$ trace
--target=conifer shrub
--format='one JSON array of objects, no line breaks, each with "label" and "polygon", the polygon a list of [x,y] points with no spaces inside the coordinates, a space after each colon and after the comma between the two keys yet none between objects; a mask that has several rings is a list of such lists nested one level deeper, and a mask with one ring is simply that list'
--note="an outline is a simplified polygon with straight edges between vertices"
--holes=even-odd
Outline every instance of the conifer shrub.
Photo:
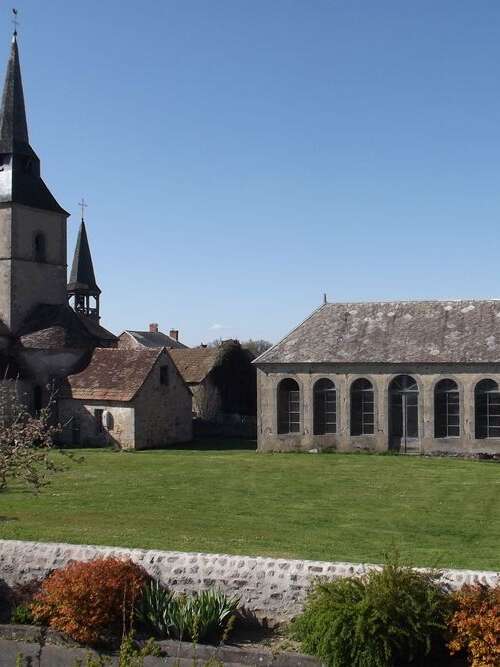
[{"label": "conifer shrub", "polygon": [[449,624],[451,639],[448,646],[452,654],[463,652],[467,655],[468,661],[471,667],[497,667],[500,663],[500,586],[490,587],[480,584],[465,586],[453,595],[456,607]]},{"label": "conifer shrub", "polygon": [[438,656],[443,656],[444,663],[446,651],[444,635],[451,610],[451,599],[444,585],[440,584],[436,573],[417,572],[396,562],[389,562],[380,570],[373,570],[362,577],[341,578],[329,583],[318,583],[308,598],[303,614],[296,619],[291,628],[292,636],[300,641],[303,651],[317,656],[329,667],[390,667],[404,665],[441,664]]},{"label": "conifer shrub", "polygon": [[96,645],[108,642],[114,637],[122,634],[128,621],[133,615],[134,606],[140,598],[144,587],[150,576],[141,567],[129,560],[122,560],[115,558],[105,558],[87,562],[73,562],[49,575],[43,582],[39,593],[32,604],[33,615],[36,620],[68,635],[77,641],[91,645]]}]

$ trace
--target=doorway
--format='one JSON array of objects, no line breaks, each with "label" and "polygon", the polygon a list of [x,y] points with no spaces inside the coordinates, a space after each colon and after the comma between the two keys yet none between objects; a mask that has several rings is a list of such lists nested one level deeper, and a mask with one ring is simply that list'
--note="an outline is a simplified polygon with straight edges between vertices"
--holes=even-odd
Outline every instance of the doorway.
[{"label": "doorway", "polygon": [[420,453],[419,430],[419,393],[418,386],[414,378],[408,375],[400,375],[393,379],[389,387],[389,449],[403,453]]}]

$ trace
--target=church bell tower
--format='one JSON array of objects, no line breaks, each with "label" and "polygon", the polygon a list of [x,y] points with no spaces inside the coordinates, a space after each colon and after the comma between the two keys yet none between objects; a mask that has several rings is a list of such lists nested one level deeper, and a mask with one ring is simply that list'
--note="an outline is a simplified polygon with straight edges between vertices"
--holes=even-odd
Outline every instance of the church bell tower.
[{"label": "church bell tower", "polygon": [[67,303],[66,290],[66,227],[68,214],[57,202],[40,176],[40,160],[30,145],[26,116],[17,37],[14,32],[7,68],[0,110],[0,319],[14,335],[31,310],[39,304],[61,305]]},{"label": "church bell tower", "polygon": [[94,321],[99,322],[100,317],[99,310],[99,300],[101,291],[96,282],[91,254],[84,220],[83,211],[84,204],[82,199],[82,216],[68,286],[68,298],[74,310],[79,314]]}]

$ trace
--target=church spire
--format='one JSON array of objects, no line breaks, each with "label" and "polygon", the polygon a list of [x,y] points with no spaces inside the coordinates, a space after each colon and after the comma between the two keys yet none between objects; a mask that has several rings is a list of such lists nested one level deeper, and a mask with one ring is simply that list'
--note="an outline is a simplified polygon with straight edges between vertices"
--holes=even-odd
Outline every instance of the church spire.
[{"label": "church spire", "polygon": [[15,30],[12,40],[0,109],[0,203],[16,203],[31,207],[69,215],[59,205],[43,181],[40,175],[40,160],[30,145],[27,124],[17,36]]},{"label": "church spire", "polygon": [[96,282],[91,254],[84,220],[83,211],[84,203],[82,199],[82,216],[68,286],[68,299],[74,298],[73,307],[76,312],[95,320],[99,321],[99,298],[101,291]]},{"label": "church spire", "polygon": [[13,34],[10,55],[8,62],[0,112],[0,150],[4,153],[13,153],[14,151],[29,152],[29,141],[20,64],[16,33]]}]

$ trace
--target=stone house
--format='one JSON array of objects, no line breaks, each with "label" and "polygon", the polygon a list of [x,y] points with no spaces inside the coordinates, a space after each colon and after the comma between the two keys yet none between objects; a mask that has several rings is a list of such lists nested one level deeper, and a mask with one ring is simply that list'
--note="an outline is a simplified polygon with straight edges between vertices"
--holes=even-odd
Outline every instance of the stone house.
[{"label": "stone house", "polygon": [[256,413],[256,372],[252,365],[252,355],[235,340],[228,340],[215,347],[202,346],[188,349],[172,349],[170,353],[180,373],[191,391],[193,398],[193,414],[197,420],[222,425],[226,424],[228,428],[227,434],[232,435],[238,424],[251,423]]},{"label": "stone house", "polygon": [[[148,332],[126,331],[119,336],[119,347],[123,349],[149,349],[163,346],[167,347],[172,358],[192,395],[192,411],[197,423],[202,422],[227,426],[227,433],[238,431],[238,425],[255,423],[256,406],[255,402],[256,390],[256,372],[252,364],[252,355],[235,340],[224,341],[216,347],[201,346],[193,348],[189,348],[178,341],[178,331],[172,329],[169,336],[158,331],[158,324],[151,324]],[[224,428],[219,428],[217,432],[223,434]]]},{"label": "stone house", "polygon": [[256,359],[258,394],[258,448],[262,451],[324,450],[353,451],[357,450],[388,451],[407,453],[487,454],[500,456],[500,301],[489,300],[370,303],[325,303],[282,340]]},{"label": "stone house", "polygon": [[188,347],[179,341],[179,330],[171,329],[169,335],[159,331],[159,327],[157,323],[150,323],[148,331],[143,331],[125,330],[118,338],[118,348],[126,349],[158,348],[163,347],[170,349],[176,348],[183,349]]},{"label": "stone house", "polygon": [[166,348],[154,349],[126,350],[98,348],[94,350],[90,363],[82,372],[69,376],[62,389],[59,401],[59,420],[64,426],[62,443],[86,446],[114,445],[126,449],[158,448],[170,444],[186,442],[192,440],[191,395],[170,356]]}]

